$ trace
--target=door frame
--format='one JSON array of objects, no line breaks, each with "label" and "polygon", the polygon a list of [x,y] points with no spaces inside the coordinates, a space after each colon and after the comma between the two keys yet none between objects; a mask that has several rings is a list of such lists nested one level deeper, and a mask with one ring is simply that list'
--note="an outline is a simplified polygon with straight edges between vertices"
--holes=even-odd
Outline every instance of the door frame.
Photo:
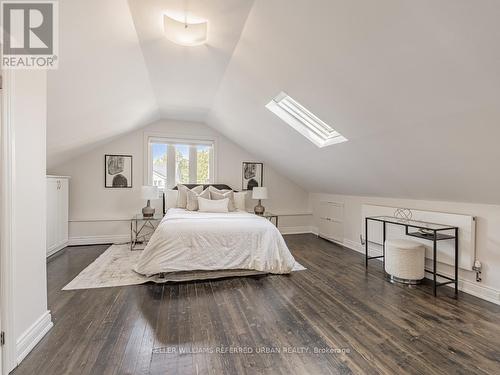
[{"label": "door frame", "polygon": [[15,156],[14,143],[15,135],[11,120],[11,102],[14,74],[8,70],[2,70],[1,109],[0,138],[0,258],[0,326],[5,335],[5,345],[0,347],[0,375],[7,375],[16,365],[15,358],[16,344],[13,331],[13,256],[12,251],[14,243],[14,209],[13,205],[15,190],[14,168]]}]

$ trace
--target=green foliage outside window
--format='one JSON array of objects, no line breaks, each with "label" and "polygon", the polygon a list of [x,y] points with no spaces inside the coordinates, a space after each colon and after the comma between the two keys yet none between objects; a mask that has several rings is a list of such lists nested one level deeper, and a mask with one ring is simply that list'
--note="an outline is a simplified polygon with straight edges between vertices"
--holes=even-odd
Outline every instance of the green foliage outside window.
[{"label": "green foliage outside window", "polygon": [[184,157],[180,151],[176,150],[177,178],[180,183],[189,183],[189,159]]},{"label": "green foliage outside window", "polygon": [[210,157],[208,148],[207,150],[198,150],[197,155],[197,183],[208,183],[209,181],[209,157]]}]

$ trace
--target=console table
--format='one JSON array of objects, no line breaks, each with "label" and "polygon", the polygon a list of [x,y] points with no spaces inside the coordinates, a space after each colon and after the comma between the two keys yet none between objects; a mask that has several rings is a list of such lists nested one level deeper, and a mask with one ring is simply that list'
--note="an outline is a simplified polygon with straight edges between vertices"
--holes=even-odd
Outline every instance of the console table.
[{"label": "console table", "polygon": [[[433,266],[432,271],[426,268],[425,271],[433,275],[433,294],[437,297],[437,288],[449,284],[454,284],[456,298],[458,294],[458,227],[420,221],[414,220],[401,219],[396,217],[386,216],[373,216],[365,218],[365,267],[368,268],[368,261],[372,259],[383,259],[383,266],[385,274],[385,251],[386,229],[386,224],[397,225],[405,227],[405,234],[408,236],[432,241],[433,245]],[[454,278],[441,274],[437,272],[437,246],[439,241],[446,241],[449,240],[454,240]],[[382,242],[383,255],[370,257],[368,253],[369,248],[368,231],[368,224],[370,220],[382,223],[383,237]],[[447,280],[446,282],[437,283],[437,276]]]}]

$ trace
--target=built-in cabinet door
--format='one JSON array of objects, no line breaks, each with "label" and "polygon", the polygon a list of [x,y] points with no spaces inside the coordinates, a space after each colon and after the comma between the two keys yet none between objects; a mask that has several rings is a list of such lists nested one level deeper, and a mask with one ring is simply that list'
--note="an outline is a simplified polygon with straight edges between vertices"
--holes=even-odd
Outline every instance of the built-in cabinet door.
[{"label": "built-in cabinet door", "polygon": [[58,219],[59,223],[58,228],[58,244],[66,244],[68,240],[68,209],[69,195],[68,197],[69,189],[69,183],[68,179],[60,179],[59,189],[58,194]]},{"label": "built-in cabinet door", "polygon": [[319,224],[319,232],[320,236],[329,239],[339,242],[343,242],[343,223],[331,218],[321,218]]},{"label": "built-in cabinet door", "polygon": [[58,214],[57,189],[58,184],[56,179],[48,178],[47,181],[47,235],[46,243],[47,241],[47,252],[49,252],[57,245],[58,237],[58,231],[57,218]]},{"label": "built-in cabinet door", "polygon": [[66,246],[68,239],[68,215],[69,181],[67,178],[61,178],[49,177],[47,180],[47,254],[49,255]]},{"label": "built-in cabinet door", "polygon": [[318,210],[319,216],[319,226],[318,231],[320,236],[327,239],[332,240],[339,242],[343,242],[344,236],[343,211],[343,204],[335,202],[324,201],[320,202],[320,206]]}]

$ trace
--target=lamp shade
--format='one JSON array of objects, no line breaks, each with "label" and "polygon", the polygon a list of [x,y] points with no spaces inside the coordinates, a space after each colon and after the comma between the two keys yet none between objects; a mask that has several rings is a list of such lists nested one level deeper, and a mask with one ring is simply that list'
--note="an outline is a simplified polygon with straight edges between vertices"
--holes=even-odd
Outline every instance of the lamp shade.
[{"label": "lamp shade", "polygon": [[252,198],[255,199],[268,199],[268,195],[267,188],[265,187],[254,187],[252,191]]},{"label": "lamp shade", "polygon": [[144,199],[149,200],[158,199],[158,190],[157,186],[142,186],[141,189],[141,198]]},{"label": "lamp shade", "polygon": [[165,36],[171,41],[182,46],[194,46],[204,44],[207,40],[208,21],[203,21],[191,22],[183,20],[171,15],[164,15],[163,19]]}]

